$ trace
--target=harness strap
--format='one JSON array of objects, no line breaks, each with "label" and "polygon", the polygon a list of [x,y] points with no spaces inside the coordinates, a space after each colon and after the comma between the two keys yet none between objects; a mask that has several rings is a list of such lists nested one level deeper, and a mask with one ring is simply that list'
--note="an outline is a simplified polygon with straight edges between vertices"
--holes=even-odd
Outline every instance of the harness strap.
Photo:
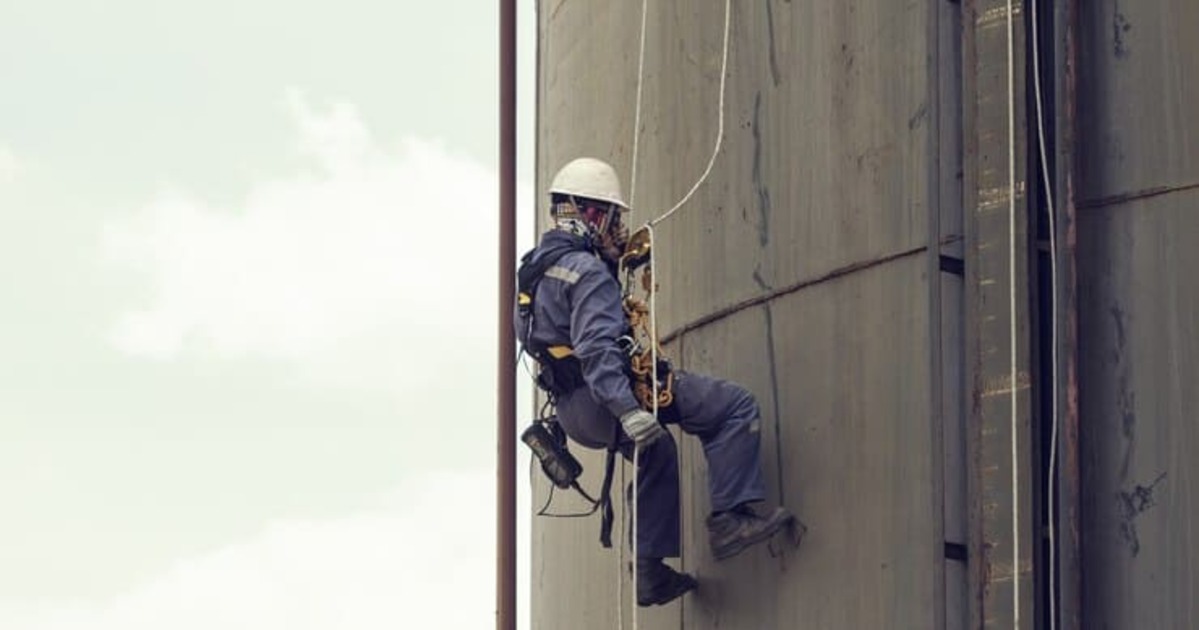
[{"label": "harness strap", "polygon": [[605,548],[611,548],[611,534],[614,518],[614,512],[611,500],[611,487],[613,479],[615,456],[618,451],[621,434],[621,427],[619,423],[615,423],[613,438],[608,447],[605,463],[605,472],[601,486],[599,502],[602,506],[600,539],[601,545]]},{"label": "harness strap", "polygon": [[560,360],[573,355],[573,348],[567,345],[558,345],[549,347],[545,349],[552,358]]}]

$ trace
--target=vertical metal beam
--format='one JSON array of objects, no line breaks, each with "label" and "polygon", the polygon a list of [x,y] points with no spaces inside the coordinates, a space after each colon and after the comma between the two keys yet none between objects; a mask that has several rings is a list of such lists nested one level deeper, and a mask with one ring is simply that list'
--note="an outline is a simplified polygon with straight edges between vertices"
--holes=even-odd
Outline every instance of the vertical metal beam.
[{"label": "vertical metal beam", "polygon": [[1079,0],[1066,0],[1055,4],[1055,54],[1057,71],[1055,95],[1059,117],[1057,128],[1057,179],[1054,183],[1058,205],[1059,278],[1058,297],[1061,315],[1057,330],[1061,344],[1058,383],[1060,432],[1057,478],[1058,488],[1056,532],[1059,630],[1076,630],[1082,628],[1081,575],[1081,472],[1079,456],[1078,338],[1076,194],[1078,181],[1075,154]]},{"label": "vertical metal beam", "polygon": [[515,481],[516,474],[515,371],[513,361],[516,356],[512,314],[515,266],[515,177],[516,153],[516,0],[500,0],[499,61],[499,190],[498,299],[497,416],[497,519],[496,630],[516,630],[516,504]]},{"label": "vertical metal beam", "polygon": [[1029,258],[1025,105],[1024,4],[1018,0],[973,0],[964,4],[964,109],[966,153],[964,168],[968,244],[966,269],[968,349],[967,366],[971,396],[970,558],[972,599],[971,626],[990,628],[1032,628],[1035,620],[1032,574],[1032,501],[1030,361]]},{"label": "vertical metal beam", "polygon": [[968,625],[968,564],[966,415],[964,402],[963,283],[963,203],[961,182],[962,156],[961,9],[959,4],[951,2],[934,2],[930,36],[935,72],[930,72],[930,100],[937,105],[930,110],[930,131],[936,137],[930,152],[930,261],[929,278],[936,278],[931,287],[934,297],[930,312],[934,334],[930,335],[937,357],[931,374],[934,408],[938,410],[935,445],[940,447],[940,489],[942,521],[939,534],[944,541],[944,548],[939,550],[942,574],[940,581],[944,604],[943,621],[937,625],[947,630],[964,630]]}]

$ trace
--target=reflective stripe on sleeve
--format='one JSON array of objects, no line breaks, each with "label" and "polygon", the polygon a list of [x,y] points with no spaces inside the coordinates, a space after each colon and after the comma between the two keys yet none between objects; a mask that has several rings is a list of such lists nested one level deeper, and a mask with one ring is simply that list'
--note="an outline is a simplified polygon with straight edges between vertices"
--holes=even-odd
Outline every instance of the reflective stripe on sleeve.
[{"label": "reflective stripe on sleeve", "polygon": [[561,266],[555,265],[546,270],[545,277],[554,278],[565,282],[572,285],[578,282],[580,278],[580,274],[576,272]]}]

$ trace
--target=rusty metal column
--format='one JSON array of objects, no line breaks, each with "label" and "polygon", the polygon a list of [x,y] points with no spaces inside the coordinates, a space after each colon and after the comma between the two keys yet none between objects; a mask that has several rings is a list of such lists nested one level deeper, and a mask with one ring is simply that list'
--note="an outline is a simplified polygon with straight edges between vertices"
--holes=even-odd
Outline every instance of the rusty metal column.
[{"label": "rusty metal column", "polygon": [[497,433],[497,521],[496,630],[516,630],[516,553],[515,432],[515,342],[512,323],[512,301],[514,289],[515,255],[516,75],[516,15],[515,0],[500,0],[499,65],[499,125],[499,197],[498,298],[499,306],[497,381],[498,428]]},{"label": "rusty metal column", "polygon": [[1029,264],[1030,255],[1027,188],[1024,2],[1017,0],[971,0],[963,4],[965,141],[966,153],[964,168],[967,245],[966,279],[967,369],[971,408],[969,444],[972,468],[969,483],[970,518],[971,628],[1023,629],[1036,627],[1033,570],[1033,470],[1032,465]]},{"label": "rusty metal column", "polygon": [[1057,179],[1054,183],[1056,198],[1060,200],[1058,211],[1058,243],[1061,250],[1058,295],[1062,320],[1054,324],[1062,340],[1058,382],[1061,430],[1057,476],[1058,490],[1056,531],[1057,551],[1058,629],[1063,630],[1078,630],[1083,627],[1081,603],[1081,479],[1079,455],[1078,342],[1077,224],[1076,220],[1077,162],[1075,154],[1078,54],[1078,0],[1066,0],[1054,5],[1056,75],[1055,88],[1056,109],[1060,112],[1057,128]]}]

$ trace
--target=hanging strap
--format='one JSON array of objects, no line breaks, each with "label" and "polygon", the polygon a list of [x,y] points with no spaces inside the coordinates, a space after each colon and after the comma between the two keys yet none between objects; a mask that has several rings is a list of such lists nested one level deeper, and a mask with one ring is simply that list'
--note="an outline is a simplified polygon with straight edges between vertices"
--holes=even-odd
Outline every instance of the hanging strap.
[{"label": "hanging strap", "polygon": [[614,472],[615,456],[619,449],[621,433],[621,425],[617,422],[614,429],[614,435],[607,449],[605,465],[605,470],[600,492],[600,502],[602,507],[600,539],[601,545],[605,548],[611,548],[611,534],[614,518],[614,512],[611,500],[611,488]]}]

